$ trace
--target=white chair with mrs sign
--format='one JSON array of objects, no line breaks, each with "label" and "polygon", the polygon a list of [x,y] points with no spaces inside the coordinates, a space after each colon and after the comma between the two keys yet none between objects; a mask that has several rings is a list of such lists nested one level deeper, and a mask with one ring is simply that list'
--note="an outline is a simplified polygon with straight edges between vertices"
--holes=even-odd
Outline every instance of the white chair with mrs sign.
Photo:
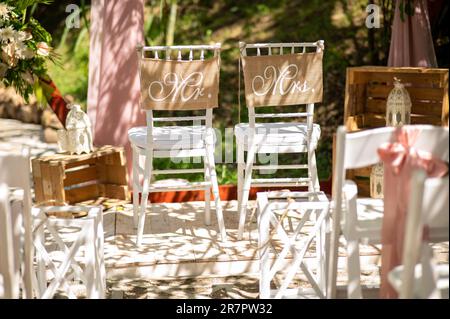
[{"label": "white chair with mrs sign", "polygon": [[[315,151],[320,135],[320,126],[313,123],[314,109],[314,103],[321,102],[323,93],[322,68],[322,62],[324,47],[324,40],[311,43],[271,43],[247,44],[243,42],[239,44],[244,74],[246,102],[249,116],[249,123],[240,123],[235,126],[235,133],[237,144],[238,178],[238,205],[239,217],[238,240],[242,239],[244,230],[250,186],[275,187],[288,187],[307,186],[310,193],[320,191],[317,170]],[[307,164],[298,164],[280,165],[271,163],[267,165],[254,165],[256,154],[264,153],[276,154],[287,153],[307,153]],[[293,178],[252,178],[252,171],[257,170],[268,173],[279,169],[288,170],[307,170],[307,177]],[[256,113],[257,108],[265,106],[286,106],[289,105],[306,105],[304,112]],[[272,118],[280,119],[295,118],[294,122],[257,123],[257,120],[266,120]],[[248,153],[244,162],[244,152]],[[278,50],[278,54],[271,54]]]}]

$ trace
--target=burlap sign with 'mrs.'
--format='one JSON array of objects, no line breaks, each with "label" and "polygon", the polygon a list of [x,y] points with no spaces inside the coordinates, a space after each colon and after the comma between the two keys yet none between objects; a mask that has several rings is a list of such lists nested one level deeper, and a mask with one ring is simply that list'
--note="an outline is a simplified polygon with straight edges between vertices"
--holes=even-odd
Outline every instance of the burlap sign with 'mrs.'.
[{"label": "burlap sign with 'mrs.'", "polygon": [[196,110],[218,107],[219,78],[220,64],[219,56],[210,59],[187,61],[164,60],[145,58],[141,60],[140,80],[141,82],[141,105],[144,109],[161,110]]},{"label": "burlap sign with 'mrs.'", "polygon": [[323,50],[322,52],[291,54],[282,55],[252,56],[242,56],[242,62],[244,75],[246,102],[248,107],[304,104],[321,102],[323,94],[323,83],[322,68]]}]

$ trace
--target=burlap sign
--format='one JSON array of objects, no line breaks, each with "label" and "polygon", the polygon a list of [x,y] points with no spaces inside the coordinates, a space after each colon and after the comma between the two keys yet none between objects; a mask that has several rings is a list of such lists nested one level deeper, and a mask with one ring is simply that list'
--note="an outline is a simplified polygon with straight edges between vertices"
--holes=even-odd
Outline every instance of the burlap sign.
[{"label": "burlap sign", "polygon": [[141,105],[144,109],[161,110],[195,110],[213,108],[218,106],[220,60],[218,56],[210,59],[188,61],[166,60],[145,58],[141,60],[140,80],[141,82]]},{"label": "burlap sign", "polygon": [[323,94],[323,81],[322,68],[323,50],[322,52],[290,54],[283,55],[249,56],[242,56],[242,62],[244,75],[246,102],[248,107],[287,105],[292,105],[314,103],[321,102]]}]

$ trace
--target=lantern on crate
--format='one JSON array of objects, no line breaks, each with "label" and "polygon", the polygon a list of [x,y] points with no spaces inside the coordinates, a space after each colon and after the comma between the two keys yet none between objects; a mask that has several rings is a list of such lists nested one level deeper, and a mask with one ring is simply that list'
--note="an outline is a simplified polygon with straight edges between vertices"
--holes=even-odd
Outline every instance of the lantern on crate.
[{"label": "lantern on crate", "polygon": [[399,126],[403,125],[410,124],[411,108],[411,100],[408,92],[404,86],[399,79],[394,77],[394,87],[391,91],[388,96],[386,108],[386,126]]},{"label": "lantern on crate", "polygon": [[80,105],[69,105],[68,107],[70,110],[66,119],[66,129],[58,130],[58,145],[61,152],[68,152],[71,154],[92,153],[93,149],[92,133],[90,121],[86,113],[81,109]]}]

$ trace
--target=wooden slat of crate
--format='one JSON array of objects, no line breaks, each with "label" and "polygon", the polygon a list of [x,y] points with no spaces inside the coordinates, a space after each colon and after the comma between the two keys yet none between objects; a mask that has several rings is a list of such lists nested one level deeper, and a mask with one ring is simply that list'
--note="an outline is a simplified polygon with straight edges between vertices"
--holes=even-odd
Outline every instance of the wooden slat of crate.
[{"label": "wooden slat of crate", "polygon": [[[442,111],[440,106],[442,106],[442,102],[424,101],[419,101],[415,100],[412,105],[411,112],[413,114],[435,116],[440,122],[441,120]],[[366,108],[367,113],[386,114],[386,105],[387,101],[384,99],[374,98],[368,100]]]},{"label": "wooden slat of crate", "polygon": [[93,180],[96,180],[98,176],[97,173],[97,169],[95,165],[91,165],[93,166],[87,166],[83,168],[72,171],[67,171],[66,173],[66,177],[64,180],[64,186],[70,186],[72,185],[79,184]]},{"label": "wooden slat of crate", "polygon": [[444,87],[448,84],[448,77],[446,80],[445,75],[449,73],[447,69],[412,67],[398,67],[366,66],[362,67],[355,67],[347,68],[348,72],[352,73],[352,78],[347,77],[347,82],[349,79],[351,84],[369,83],[369,81],[376,82],[393,82],[393,77],[395,76],[403,80],[403,82],[410,82],[418,85]]},{"label": "wooden slat of crate", "polygon": [[126,167],[125,166],[115,165],[110,165],[98,164],[97,166],[98,176],[101,183],[108,184],[113,184],[124,185],[128,184]]},{"label": "wooden slat of crate", "polygon": [[72,189],[65,190],[66,200],[68,203],[72,204],[88,200],[90,199],[99,197],[99,185],[97,184],[93,184],[85,186],[79,187]]},{"label": "wooden slat of crate", "polygon": [[99,184],[98,186],[99,192],[99,196],[118,199],[127,200],[129,199],[129,195],[128,186],[123,185],[105,184]]},{"label": "wooden slat of crate", "polygon": [[44,199],[43,183],[42,179],[41,166],[39,161],[33,158],[32,163],[32,170],[33,174],[34,182],[35,197],[38,202],[42,202]]},{"label": "wooden slat of crate", "polygon": [[107,165],[117,165],[122,166],[126,165],[126,161],[125,157],[123,153],[116,153],[112,154],[109,154],[98,158],[98,163],[104,164]]},{"label": "wooden slat of crate", "polygon": [[[405,87],[409,94],[412,101],[417,100],[429,100],[438,101],[442,102],[443,98],[443,92],[444,88],[440,87],[439,88],[427,87],[410,87],[406,85]],[[387,98],[394,87],[393,85],[377,84],[369,83],[367,86],[367,97],[382,98],[387,99]]]},{"label": "wooden slat of crate", "polygon": [[64,202],[66,198],[65,199],[64,183],[63,185],[64,175],[64,168],[62,163],[57,164],[59,165],[50,165],[50,171],[52,190],[52,199],[53,199],[59,202]]}]

